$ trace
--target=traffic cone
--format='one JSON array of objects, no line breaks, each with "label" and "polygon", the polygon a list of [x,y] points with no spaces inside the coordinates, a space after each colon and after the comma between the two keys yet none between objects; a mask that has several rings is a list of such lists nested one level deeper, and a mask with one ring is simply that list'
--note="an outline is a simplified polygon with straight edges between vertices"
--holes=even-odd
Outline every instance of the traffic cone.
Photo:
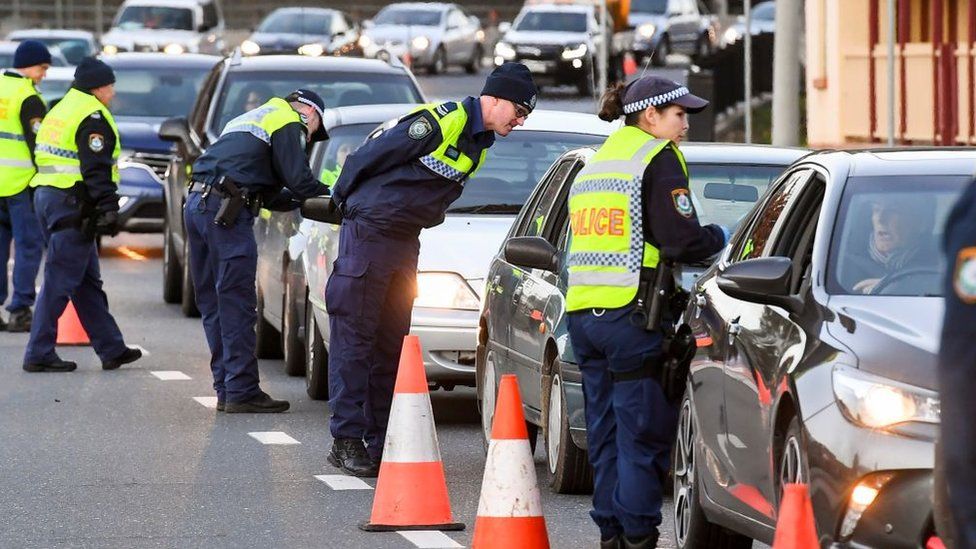
[{"label": "traffic cone", "polygon": [[436,433],[419,339],[413,335],[406,335],[403,343],[388,426],[370,520],[360,525],[361,530],[369,531],[424,530],[464,530],[464,523],[453,523],[450,503]]},{"label": "traffic cone", "polygon": [[69,300],[65,309],[58,321],[56,345],[90,345],[90,341],[88,336],[80,321],[72,302]]},{"label": "traffic cone", "polygon": [[630,76],[636,73],[638,69],[638,66],[635,59],[633,55],[629,53],[624,55],[623,64],[623,68],[625,76]]},{"label": "traffic cone", "polygon": [[784,493],[779,512],[773,545],[773,549],[819,549],[820,545],[817,536],[812,505],[806,484],[785,484]]},{"label": "traffic cone", "polygon": [[482,486],[472,545],[472,549],[510,548],[515,547],[522,549],[549,549],[549,543],[528,435],[516,375],[506,374],[501,378]]}]

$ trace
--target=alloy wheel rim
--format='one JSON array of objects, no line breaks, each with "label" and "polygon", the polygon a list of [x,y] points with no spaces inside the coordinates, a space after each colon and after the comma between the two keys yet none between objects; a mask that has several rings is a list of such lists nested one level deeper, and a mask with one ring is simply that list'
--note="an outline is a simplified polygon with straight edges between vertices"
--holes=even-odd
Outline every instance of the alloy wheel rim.
[{"label": "alloy wheel rim", "polygon": [[780,483],[782,488],[785,484],[800,483],[804,482],[801,464],[801,459],[799,441],[796,436],[790,436],[784,445],[783,454],[780,469]]},{"label": "alloy wheel rim", "polygon": [[493,351],[488,351],[485,360],[485,367],[484,380],[482,394],[482,414],[481,412],[483,434],[486,441],[490,441],[495,404],[495,398],[496,384],[494,362],[494,355]]},{"label": "alloy wheel rim", "polygon": [[674,515],[675,533],[679,548],[686,544],[691,525],[692,506],[695,480],[694,429],[690,400],[683,401],[679,417],[679,422],[676,445],[673,479],[674,485]]},{"label": "alloy wheel rim", "polygon": [[558,374],[553,376],[550,389],[548,419],[547,422],[547,448],[548,464],[550,473],[555,474],[558,461],[561,450],[561,422],[562,416],[561,387],[561,381]]},{"label": "alloy wheel rim", "polygon": [[307,383],[311,383],[312,372],[315,356],[314,342],[317,329],[314,318],[314,312],[311,303],[306,303],[307,316],[306,323],[307,327],[306,342],[306,347],[308,356],[308,360],[306,362],[306,377]]}]

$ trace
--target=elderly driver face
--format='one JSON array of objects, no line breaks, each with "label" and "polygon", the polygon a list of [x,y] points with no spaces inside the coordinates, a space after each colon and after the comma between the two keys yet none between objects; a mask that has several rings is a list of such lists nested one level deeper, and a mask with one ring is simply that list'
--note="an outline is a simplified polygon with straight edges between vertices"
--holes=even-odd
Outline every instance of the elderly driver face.
[{"label": "elderly driver face", "polygon": [[912,216],[910,211],[902,204],[894,204],[885,200],[880,200],[872,205],[872,218],[873,236],[876,249],[883,255],[888,255],[901,248],[908,247],[918,235],[920,228],[918,221]]}]

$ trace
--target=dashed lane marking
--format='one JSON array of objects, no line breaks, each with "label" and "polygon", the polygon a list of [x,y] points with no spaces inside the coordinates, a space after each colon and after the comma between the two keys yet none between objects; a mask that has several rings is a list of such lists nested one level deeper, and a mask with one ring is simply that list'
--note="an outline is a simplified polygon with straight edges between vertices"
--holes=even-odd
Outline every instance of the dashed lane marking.
[{"label": "dashed lane marking", "polygon": [[445,534],[439,531],[398,531],[396,532],[419,548],[424,549],[440,549],[459,548],[464,547]]},{"label": "dashed lane marking", "polygon": [[300,444],[300,442],[283,432],[277,431],[271,432],[249,432],[248,434],[263,444],[268,445],[291,445]]},{"label": "dashed lane marking", "polygon": [[205,397],[192,397],[195,401],[207,408],[216,409],[217,403],[217,396],[207,396]]},{"label": "dashed lane marking", "polygon": [[371,490],[374,488],[359,478],[346,475],[315,475],[315,478],[323,482],[335,491],[352,490]]},{"label": "dashed lane marking", "polygon": [[184,373],[180,371],[151,371],[150,373],[154,376],[161,380],[165,381],[182,380],[191,380],[192,378]]}]

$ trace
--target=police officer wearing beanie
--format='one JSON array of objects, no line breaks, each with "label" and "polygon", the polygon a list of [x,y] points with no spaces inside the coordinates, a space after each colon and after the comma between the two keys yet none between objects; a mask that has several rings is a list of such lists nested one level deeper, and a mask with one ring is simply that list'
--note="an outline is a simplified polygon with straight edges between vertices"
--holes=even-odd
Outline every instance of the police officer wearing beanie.
[{"label": "police officer wearing beanie", "polygon": [[[601,531],[601,548],[655,548],[661,516],[663,483],[669,469],[669,454],[676,426],[677,412],[666,398],[658,379],[666,317],[651,331],[635,316],[641,284],[653,280],[663,261],[692,262],[708,258],[720,250],[728,240],[727,230],[715,225],[700,227],[689,192],[687,167],[678,146],[688,130],[687,114],[701,111],[709,104],[673,81],[649,75],[626,85],[618,84],[604,95],[599,117],[610,122],[625,115],[625,125],[611,135],[577,175],[570,190],[569,211],[572,236],[568,258],[569,281],[566,300],[570,340],[582,372],[589,456],[595,474],[592,517]],[[601,212],[618,221],[601,226],[590,221],[592,212]]]},{"label": "police officer wearing beanie", "polygon": [[189,250],[189,261],[196,297],[211,354],[211,366],[217,398],[217,410],[229,413],[278,413],[289,409],[289,402],[272,398],[260,389],[256,353],[256,289],[257,247],[253,231],[254,218],[260,207],[283,211],[299,208],[303,199],[328,193],[328,188],[315,178],[311,171],[306,154],[308,143],[329,138],[322,124],[324,101],[313,91],[299,89],[284,98],[274,98],[228,122],[218,140],[193,164],[193,179],[184,210]]},{"label": "police officer wearing beanie", "polygon": [[[53,58],[44,43],[28,40],[19,44],[15,51],[12,70],[4,71],[0,78],[0,140],[0,265],[7,267],[12,240],[15,244],[15,258],[13,270],[13,294],[7,309],[10,313],[9,324],[0,319],[0,328],[13,332],[30,332],[32,315],[31,309],[36,297],[35,284],[43,250],[41,230],[34,212],[28,184],[35,173],[34,150],[36,135],[47,108],[35,87],[43,80]],[[0,303],[5,302],[9,293],[5,268],[0,278]]]},{"label": "police officer wearing beanie", "polygon": [[402,341],[409,329],[416,282],[420,230],[442,224],[447,207],[461,195],[464,183],[483,162],[497,135],[504,137],[522,123],[535,107],[537,89],[525,65],[507,62],[490,73],[480,97],[421,106],[377,132],[347,158],[333,188],[333,199],[343,217],[338,253],[324,295],[330,319],[330,430],[335,442],[327,461],[351,475],[376,476],[383,448]]},{"label": "police officer wearing beanie", "polygon": [[30,372],[65,372],[75,370],[76,363],[59,359],[55,351],[58,321],[70,298],[105,370],[114,370],[141,357],[141,350],[125,345],[117,323],[109,311],[107,298],[102,286],[96,240],[99,235],[113,236],[118,232],[119,135],[113,118],[108,108],[114,96],[115,74],[107,64],[94,58],[85,58],[76,68],[72,87],[40,124],[35,150],[37,172],[29,184],[35,188],[34,205],[48,249],[43,282],[24,360],[24,369]]}]

